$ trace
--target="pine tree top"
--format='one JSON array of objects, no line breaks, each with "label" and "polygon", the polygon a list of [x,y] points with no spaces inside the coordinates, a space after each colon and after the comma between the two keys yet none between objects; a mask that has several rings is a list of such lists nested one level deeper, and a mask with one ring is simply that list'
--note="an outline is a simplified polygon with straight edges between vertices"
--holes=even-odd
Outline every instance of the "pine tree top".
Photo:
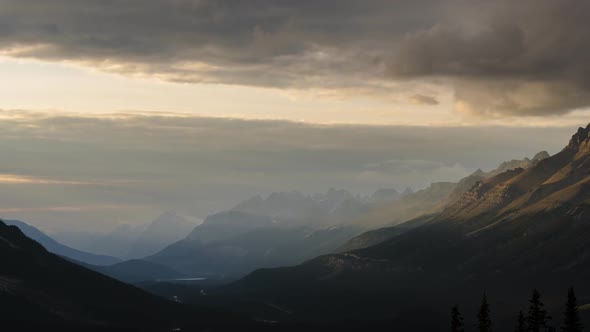
[{"label": "pine tree top", "polygon": [[561,330],[563,332],[582,332],[583,328],[581,321],[577,304],[577,299],[573,287],[569,287],[568,294],[563,317],[563,322]]}]

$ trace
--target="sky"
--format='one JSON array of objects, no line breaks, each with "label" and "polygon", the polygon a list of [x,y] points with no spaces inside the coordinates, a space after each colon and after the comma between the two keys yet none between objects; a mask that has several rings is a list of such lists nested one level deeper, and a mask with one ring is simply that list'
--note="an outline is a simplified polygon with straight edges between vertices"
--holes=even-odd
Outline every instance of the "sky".
[{"label": "sky", "polygon": [[420,189],[435,181],[455,181],[479,168],[490,169],[506,159],[531,157],[540,150],[558,153],[578,126],[585,126],[590,120],[590,3],[581,0],[405,1],[365,0],[290,1],[134,0],[0,0],[0,154],[0,216],[24,219],[47,231],[76,230],[106,231],[120,224],[146,223],[169,209],[200,217],[227,208],[250,195],[297,189],[310,194],[334,187],[365,194],[383,187]]}]

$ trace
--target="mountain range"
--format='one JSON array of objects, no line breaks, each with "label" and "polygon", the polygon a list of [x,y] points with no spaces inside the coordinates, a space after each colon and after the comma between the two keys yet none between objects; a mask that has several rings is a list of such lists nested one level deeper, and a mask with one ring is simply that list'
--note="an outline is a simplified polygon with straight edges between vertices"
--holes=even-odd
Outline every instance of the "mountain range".
[{"label": "mountain range", "polygon": [[272,217],[257,215],[232,210],[209,216],[203,224],[198,226],[184,239],[172,244],[157,254],[146,258],[148,261],[168,266],[185,274],[195,277],[233,278],[241,276],[258,268],[296,264],[312,257],[330,252],[359,232],[350,228],[336,226],[318,229],[306,226],[282,224]]},{"label": "mountain range", "polygon": [[546,151],[541,151],[532,158],[517,159],[503,162],[495,169],[485,172],[480,169],[455,183],[433,183],[430,187],[408,195],[397,201],[377,206],[356,222],[366,225],[383,225],[387,221],[391,226],[370,230],[352,239],[342,246],[341,250],[350,250],[359,249],[377,244],[423,224],[431,219],[446,208],[461,200],[462,196],[478,183],[499,174],[516,169],[527,169],[536,165],[541,161],[550,157]]},{"label": "mountain range", "polygon": [[[316,226],[327,226],[335,224],[340,224],[352,220],[365,213],[369,208],[369,198],[351,194],[348,190],[330,188],[326,193],[310,195],[305,195],[297,191],[283,192],[276,192],[272,193],[265,198],[258,196],[254,196],[236,205],[230,210],[256,215],[269,216],[282,223],[304,225],[312,224]],[[386,200],[390,199],[393,200],[399,199],[400,194],[392,194],[396,189],[385,189],[390,194],[387,196],[381,195],[380,198]]]},{"label": "mountain range", "polygon": [[[320,255],[357,249],[377,244],[421,225],[429,220],[429,216],[458,200],[460,196],[478,181],[516,167],[531,167],[548,156],[547,152],[541,152],[531,159],[515,160],[501,163],[498,168],[486,173],[480,170],[456,183],[433,183],[428,188],[414,192],[408,188],[402,194],[392,188],[379,190],[368,196],[353,195],[345,190],[330,189],[324,194],[305,195],[297,191],[272,193],[267,197],[254,196],[240,203],[230,210],[210,216],[201,226],[196,220],[171,212],[164,213],[146,226],[121,229],[86,242],[86,246],[99,250],[99,246],[108,245],[113,251],[126,252],[122,257],[137,257],[121,263],[118,259],[109,256],[88,254],[62,245],[35,229],[21,223],[22,228],[30,231],[30,236],[38,240],[48,249],[94,270],[125,282],[136,283],[144,281],[188,277],[237,278],[259,268],[294,265]],[[393,225],[375,230],[375,225]]]},{"label": "mountain range", "polygon": [[177,213],[170,211],[161,215],[152,222],[142,231],[129,249],[127,257],[134,258],[140,258],[155,254],[170,244],[182,239],[194,229],[202,221],[195,218],[180,215]]},{"label": "mountain range", "polygon": [[[368,211],[370,206],[366,198],[353,195],[345,190],[330,189],[324,194],[305,195],[297,191],[271,193],[266,198],[255,196],[241,202],[231,209],[207,217],[201,225],[196,226],[187,237],[170,245],[158,253],[145,258],[148,261],[162,265],[191,276],[204,276],[223,279],[240,277],[258,268],[297,264],[313,257],[331,252],[363,229],[354,225],[337,225],[354,219]],[[391,199],[398,199],[401,195],[391,195],[394,190],[386,190]],[[382,195],[381,199],[388,199]]]},{"label": "mountain range", "polygon": [[[305,195],[297,191],[272,193],[267,197],[254,196],[231,209],[208,217],[203,224],[197,226],[186,238],[145,259],[192,276],[206,276],[220,278],[234,278],[242,276],[258,268],[267,268],[297,264],[319,255],[360,248],[378,243],[422,224],[427,220],[423,215],[431,215],[460,199],[461,195],[478,181],[514,167],[530,167],[549,155],[543,151],[531,159],[515,160],[503,163],[496,169],[486,173],[480,170],[456,183],[446,182],[431,184],[428,188],[414,192],[406,189],[402,195],[394,189],[381,189],[366,197],[353,195],[345,190],[330,189],[325,194]],[[356,238],[352,238],[365,230],[381,225],[400,225],[379,230],[372,230]]]},{"label": "mountain range", "polygon": [[[475,318],[476,304],[484,291],[488,294],[500,330],[512,328],[515,313],[526,308],[526,299],[533,286],[543,290],[548,310],[556,312],[561,304],[563,292],[572,284],[582,295],[590,292],[587,281],[590,276],[590,221],[590,126],[578,129],[564,149],[551,157],[542,156],[524,168],[518,166],[478,180],[456,201],[407,230],[396,232],[389,230],[393,235],[383,242],[359,249],[321,256],[296,266],[258,270],[237,282],[209,293],[218,295],[220,299],[245,300],[255,303],[270,303],[283,309],[267,315],[269,319],[339,320],[342,316],[359,319],[392,321],[402,330],[446,331],[448,309],[456,303],[466,309]],[[583,303],[590,303],[590,298],[582,298]],[[418,319],[428,314],[429,320]],[[237,309],[248,311],[245,306]]]}]

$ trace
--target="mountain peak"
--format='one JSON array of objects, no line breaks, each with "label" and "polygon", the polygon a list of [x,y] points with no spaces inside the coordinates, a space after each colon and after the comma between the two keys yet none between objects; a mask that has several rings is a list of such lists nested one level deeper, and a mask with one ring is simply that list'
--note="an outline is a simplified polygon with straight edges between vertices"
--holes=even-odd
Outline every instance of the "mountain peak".
[{"label": "mountain peak", "polygon": [[406,188],[401,194],[402,197],[405,196],[409,195],[414,193],[414,190],[412,188],[408,187],[406,187]]},{"label": "mountain peak", "polygon": [[577,131],[572,137],[569,143],[565,149],[569,149],[580,150],[580,148],[588,146],[588,142],[587,141],[589,136],[590,130],[590,124],[585,128],[579,127]]},{"label": "mountain peak", "polygon": [[392,202],[399,199],[401,196],[399,192],[394,188],[382,188],[380,189],[379,189],[369,197],[368,201],[372,203],[379,203]]},{"label": "mountain peak", "polygon": [[550,157],[550,154],[546,151],[542,151],[540,152],[539,152],[533,157],[532,161],[537,162],[541,161],[542,160],[546,159]]},{"label": "mountain peak", "polygon": [[485,176],[485,172],[480,168],[479,167],[476,171],[471,174],[471,176]]}]

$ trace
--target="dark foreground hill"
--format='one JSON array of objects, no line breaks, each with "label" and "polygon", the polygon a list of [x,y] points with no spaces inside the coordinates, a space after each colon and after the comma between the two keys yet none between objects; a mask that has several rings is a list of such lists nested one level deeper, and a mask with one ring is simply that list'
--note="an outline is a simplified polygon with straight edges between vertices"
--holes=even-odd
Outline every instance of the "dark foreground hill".
[{"label": "dark foreground hill", "polygon": [[25,236],[16,226],[8,226],[0,221],[0,325],[10,331],[16,331],[36,326],[43,329],[60,330],[77,330],[81,331],[130,329],[141,331],[168,331],[172,329],[180,328],[184,331],[211,331],[231,329],[235,325],[250,327],[249,321],[211,310],[175,303],[147,293],[137,288],[120,282],[70,262],[49,252],[38,243]]},{"label": "dark foreground hill", "polygon": [[554,314],[556,326],[561,315],[563,296],[570,285],[577,286],[582,303],[590,302],[590,207],[590,126],[578,130],[569,143],[560,153],[540,161],[528,169],[517,168],[478,182],[460,199],[424,225],[403,233],[375,246],[340,254],[322,256],[294,267],[259,270],[236,283],[218,291],[218,301],[244,299],[254,302],[272,304],[284,313],[266,311],[267,316],[287,320],[338,320],[342,317],[372,320],[390,320],[402,330],[446,331],[448,327],[448,310],[455,302],[465,309],[467,318],[473,317],[483,291],[488,293],[499,330],[512,328],[514,316],[519,310],[526,310],[529,291],[536,286],[544,292],[547,306]]}]

